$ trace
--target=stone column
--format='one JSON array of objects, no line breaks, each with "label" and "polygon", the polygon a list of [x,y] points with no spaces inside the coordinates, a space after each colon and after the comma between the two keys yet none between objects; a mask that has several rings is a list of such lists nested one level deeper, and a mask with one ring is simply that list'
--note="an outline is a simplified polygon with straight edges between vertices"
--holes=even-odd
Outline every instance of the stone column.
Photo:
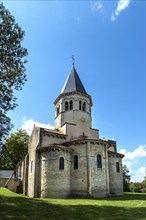
[{"label": "stone column", "polygon": [[24,186],[23,190],[23,193],[26,195],[28,195],[28,173],[29,159],[29,155],[27,154],[25,158],[25,162],[24,175],[24,183],[23,188]]},{"label": "stone column", "polygon": [[109,180],[109,169],[108,156],[108,146],[106,143],[105,148],[105,167],[106,171],[105,169],[106,179],[106,193],[109,194],[110,193]]},{"label": "stone column", "polygon": [[87,149],[86,147],[87,153],[86,151],[87,155],[87,190],[88,194],[92,195],[91,194],[91,169],[90,154],[90,141],[88,141],[87,144]]}]

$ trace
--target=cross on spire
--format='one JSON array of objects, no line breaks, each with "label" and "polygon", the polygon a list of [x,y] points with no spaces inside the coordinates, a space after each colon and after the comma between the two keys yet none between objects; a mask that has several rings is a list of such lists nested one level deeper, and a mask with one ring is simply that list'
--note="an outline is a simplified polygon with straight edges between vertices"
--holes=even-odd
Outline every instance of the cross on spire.
[{"label": "cross on spire", "polygon": [[75,61],[74,55],[72,55],[72,63],[74,66],[74,59]]}]

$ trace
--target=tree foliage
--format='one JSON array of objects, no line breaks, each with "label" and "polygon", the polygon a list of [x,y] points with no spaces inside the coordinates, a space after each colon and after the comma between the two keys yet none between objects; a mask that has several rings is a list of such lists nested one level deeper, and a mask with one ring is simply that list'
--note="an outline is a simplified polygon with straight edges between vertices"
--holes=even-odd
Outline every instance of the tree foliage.
[{"label": "tree foliage", "polygon": [[15,19],[10,13],[4,6],[1,2],[0,5],[0,144],[1,146],[3,140],[7,135],[9,132],[11,128],[10,118],[6,115],[9,110],[13,110],[17,105],[16,102],[16,98],[14,95],[14,91],[17,90],[21,90],[26,80],[25,67],[25,63],[28,62],[24,59],[27,55],[27,49],[23,47],[21,43],[24,37],[24,32],[15,21]]},{"label": "tree foliage", "polygon": [[29,137],[25,130],[20,129],[13,133],[12,133],[8,139],[6,141],[2,147],[0,151],[0,169],[15,169],[17,163],[23,159],[27,152],[28,146],[28,141]]},{"label": "tree foliage", "polygon": [[131,176],[130,178],[129,171],[126,165],[123,165],[123,184],[124,192],[146,192],[146,176],[142,182],[130,182]]},{"label": "tree foliage", "polygon": [[129,192],[130,190],[130,180],[131,178],[129,174],[129,171],[126,165],[123,165],[122,169],[123,167],[123,184],[124,192]]},{"label": "tree foliage", "polygon": [[130,190],[131,192],[135,192],[146,193],[146,179],[141,182],[131,182],[130,185]]}]

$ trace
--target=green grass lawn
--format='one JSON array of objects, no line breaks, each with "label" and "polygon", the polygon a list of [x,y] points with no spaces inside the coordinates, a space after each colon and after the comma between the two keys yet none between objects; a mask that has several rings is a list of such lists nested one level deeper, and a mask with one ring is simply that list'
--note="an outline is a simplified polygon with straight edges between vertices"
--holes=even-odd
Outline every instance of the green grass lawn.
[{"label": "green grass lawn", "polygon": [[33,220],[36,219],[56,220],[60,219],[65,220],[95,220],[114,220],[112,219],[119,220],[146,220],[146,194],[142,193],[141,194],[135,193],[127,193],[123,196],[119,197],[115,197],[108,199],[41,199],[31,198],[18,194],[12,192],[5,188],[0,188],[0,220],[13,219],[29,219]]}]

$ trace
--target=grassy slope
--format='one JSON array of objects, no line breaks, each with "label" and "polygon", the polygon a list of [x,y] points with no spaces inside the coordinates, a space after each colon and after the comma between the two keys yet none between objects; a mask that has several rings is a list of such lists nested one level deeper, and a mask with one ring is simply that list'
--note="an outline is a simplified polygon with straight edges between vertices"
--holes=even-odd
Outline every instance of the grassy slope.
[{"label": "grassy slope", "polygon": [[102,220],[114,220],[112,219],[119,220],[146,220],[146,194],[127,194],[121,197],[115,197],[111,199],[50,199],[37,199],[31,198],[21,195],[14,193],[4,188],[0,188],[0,220],[13,219],[32,219],[32,220],[36,219],[59,220],[57,219],[70,220],[76,220],[80,219],[89,220],[95,219]]}]

